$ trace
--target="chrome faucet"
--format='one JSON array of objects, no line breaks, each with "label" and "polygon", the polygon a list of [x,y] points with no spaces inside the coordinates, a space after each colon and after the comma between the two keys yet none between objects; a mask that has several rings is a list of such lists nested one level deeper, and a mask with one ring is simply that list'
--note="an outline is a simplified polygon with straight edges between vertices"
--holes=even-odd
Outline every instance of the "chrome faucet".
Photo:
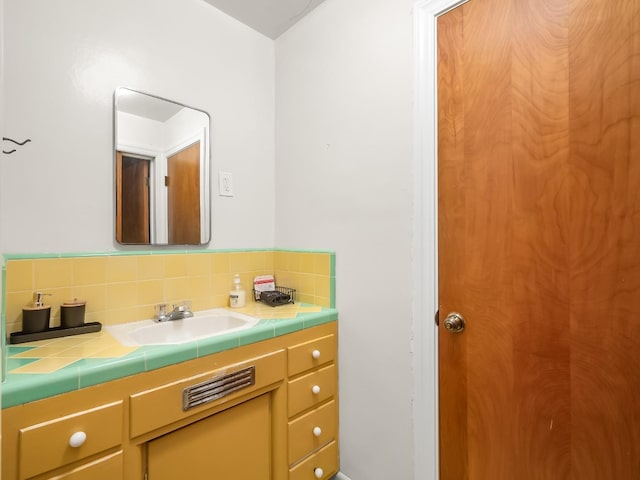
[{"label": "chrome faucet", "polygon": [[159,322],[171,321],[176,320],[193,317],[193,313],[190,308],[190,302],[184,302],[173,306],[173,310],[167,313],[168,304],[160,304],[156,306],[156,321]]}]

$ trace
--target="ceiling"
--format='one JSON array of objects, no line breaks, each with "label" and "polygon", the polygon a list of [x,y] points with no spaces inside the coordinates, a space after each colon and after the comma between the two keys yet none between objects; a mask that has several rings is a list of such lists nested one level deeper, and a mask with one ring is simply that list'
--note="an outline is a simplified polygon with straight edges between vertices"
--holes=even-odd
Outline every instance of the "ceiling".
[{"label": "ceiling", "polygon": [[275,39],[325,0],[203,0],[211,5],[268,37]]}]

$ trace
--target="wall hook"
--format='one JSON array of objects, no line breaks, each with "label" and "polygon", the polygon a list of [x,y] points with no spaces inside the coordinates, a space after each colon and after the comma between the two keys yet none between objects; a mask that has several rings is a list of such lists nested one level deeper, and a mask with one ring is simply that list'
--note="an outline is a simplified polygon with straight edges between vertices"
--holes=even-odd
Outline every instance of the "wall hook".
[{"label": "wall hook", "polygon": [[[11,142],[17,145],[22,146],[29,142],[31,142],[31,139],[27,139],[22,142],[17,141],[12,139],[8,137],[3,137],[2,140]],[[15,148],[13,149],[8,151],[2,150],[2,153],[6,154],[10,154],[14,153],[16,150]]]}]

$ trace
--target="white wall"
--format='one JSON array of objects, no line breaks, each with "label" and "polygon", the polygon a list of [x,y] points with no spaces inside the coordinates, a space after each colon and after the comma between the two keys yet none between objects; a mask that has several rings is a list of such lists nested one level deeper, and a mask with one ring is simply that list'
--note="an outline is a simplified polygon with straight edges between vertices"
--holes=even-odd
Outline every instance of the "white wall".
[{"label": "white wall", "polygon": [[[112,115],[113,91],[118,86],[126,86],[154,94],[207,111],[212,116],[212,175],[216,180],[218,170],[233,172],[235,198],[213,196],[213,235],[211,248],[272,247],[274,243],[274,42],[234,20],[200,0],[82,0],[5,0],[3,20],[5,34],[4,135],[20,139],[29,138],[33,141],[0,161],[0,244],[3,253],[30,252],[107,251],[120,248],[114,242]],[[256,204],[266,206],[262,215],[254,215]]]},{"label": "white wall", "polygon": [[341,471],[354,480],[413,479],[411,318],[412,170],[412,0],[327,0],[276,41],[276,244],[281,247],[335,248],[337,263],[337,303],[340,319],[340,407]]}]

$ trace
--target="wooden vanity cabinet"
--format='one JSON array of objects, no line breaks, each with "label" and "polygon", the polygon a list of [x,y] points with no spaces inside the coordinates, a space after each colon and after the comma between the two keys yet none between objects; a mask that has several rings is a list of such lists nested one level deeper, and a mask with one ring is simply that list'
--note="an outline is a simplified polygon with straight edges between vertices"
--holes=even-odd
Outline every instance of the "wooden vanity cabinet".
[{"label": "wooden vanity cabinet", "polygon": [[[174,365],[2,410],[2,480],[171,480],[180,478],[213,478],[272,480],[330,478],[338,469],[337,410],[336,321],[326,324]],[[218,387],[231,383],[238,385],[237,374],[242,377],[241,388],[228,390],[226,395],[217,397]],[[202,387],[211,401],[198,404]],[[254,376],[250,383],[244,378],[247,370]],[[312,393],[317,383],[322,392]],[[185,387],[191,395],[184,396]]]}]

